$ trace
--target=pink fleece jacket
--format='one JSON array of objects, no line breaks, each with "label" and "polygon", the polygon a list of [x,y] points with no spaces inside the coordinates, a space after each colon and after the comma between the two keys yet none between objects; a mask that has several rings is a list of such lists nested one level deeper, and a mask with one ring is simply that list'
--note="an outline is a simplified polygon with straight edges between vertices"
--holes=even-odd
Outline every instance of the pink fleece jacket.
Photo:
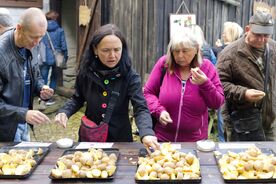
[{"label": "pink fleece jacket", "polygon": [[157,135],[159,141],[168,142],[166,141],[177,142],[183,142],[196,141],[208,138],[208,108],[213,109],[218,109],[224,102],[224,98],[223,89],[216,69],[209,60],[204,59],[200,68],[209,79],[204,84],[200,85],[192,84],[190,78],[186,81],[182,82],[178,68],[171,76],[167,71],[164,77],[161,87],[160,84],[162,70],[167,56],[162,56],[157,62],[154,67],[144,88],[144,94],[151,114],[159,119],[161,113],[164,109],[169,113],[173,121],[173,123],[164,126],[159,123],[156,124],[155,129],[156,137]]}]

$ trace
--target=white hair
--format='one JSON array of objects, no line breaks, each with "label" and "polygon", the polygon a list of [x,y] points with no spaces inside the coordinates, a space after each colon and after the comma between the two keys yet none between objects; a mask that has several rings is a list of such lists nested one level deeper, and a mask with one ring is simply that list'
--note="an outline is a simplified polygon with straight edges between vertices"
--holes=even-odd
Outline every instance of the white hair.
[{"label": "white hair", "polygon": [[7,27],[11,27],[13,25],[12,20],[12,16],[11,18],[10,13],[8,9],[6,8],[0,8],[0,26]]}]

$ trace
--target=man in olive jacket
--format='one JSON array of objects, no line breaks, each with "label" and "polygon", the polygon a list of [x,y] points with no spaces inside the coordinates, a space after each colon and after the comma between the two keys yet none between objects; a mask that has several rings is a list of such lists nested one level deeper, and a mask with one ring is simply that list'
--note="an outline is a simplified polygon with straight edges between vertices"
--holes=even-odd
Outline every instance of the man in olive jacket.
[{"label": "man in olive jacket", "polygon": [[16,142],[24,140],[29,135],[27,123],[32,125],[46,123],[50,121],[46,115],[36,110],[32,110],[32,106],[33,98],[35,93],[43,99],[49,99],[53,95],[54,91],[45,86],[40,75],[38,64],[32,61],[32,55],[30,50],[37,45],[46,32],[47,28],[47,22],[44,14],[40,9],[34,8],[30,8],[25,10],[20,19],[15,29],[11,29],[7,31],[0,36],[0,142]]},{"label": "man in olive jacket", "polygon": [[[220,78],[224,88],[227,109],[224,109],[223,115],[226,123],[227,137],[228,141],[239,141],[233,137],[233,122],[231,122],[230,117],[231,112],[242,109],[248,109],[254,107],[261,107],[262,119],[262,124],[267,141],[276,140],[276,123],[275,125],[276,104],[276,42],[270,38],[270,37],[273,32],[273,20],[271,15],[263,12],[258,11],[250,18],[249,25],[245,27],[246,32],[244,36],[226,47],[220,54],[218,58],[218,64],[217,66]],[[268,73],[267,92],[264,94],[265,68],[268,67]],[[267,47],[269,47],[268,66],[266,66],[265,51]]]}]

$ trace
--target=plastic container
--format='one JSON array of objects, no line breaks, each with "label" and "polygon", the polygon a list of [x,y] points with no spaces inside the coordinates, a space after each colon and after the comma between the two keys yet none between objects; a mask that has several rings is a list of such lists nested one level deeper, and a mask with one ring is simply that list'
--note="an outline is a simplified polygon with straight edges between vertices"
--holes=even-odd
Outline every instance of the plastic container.
[{"label": "plastic container", "polygon": [[64,138],[57,140],[56,143],[59,148],[69,148],[73,146],[73,140],[68,138]]},{"label": "plastic container", "polygon": [[215,145],[214,141],[208,140],[201,140],[196,142],[197,146],[197,148],[199,151],[210,152],[208,151],[213,151],[215,149]]}]

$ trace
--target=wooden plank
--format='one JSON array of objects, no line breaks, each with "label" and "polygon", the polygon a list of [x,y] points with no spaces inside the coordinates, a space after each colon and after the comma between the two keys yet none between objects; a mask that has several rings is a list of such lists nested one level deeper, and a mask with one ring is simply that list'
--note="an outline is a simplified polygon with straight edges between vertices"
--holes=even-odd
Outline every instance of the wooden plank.
[{"label": "wooden plank", "polygon": [[32,7],[43,8],[43,0],[1,0],[0,3],[0,7],[6,7],[23,8],[27,8]]},{"label": "wooden plank", "polygon": [[147,0],[138,0],[140,4],[139,3],[139,7],[141,7],[142,11],[142,30],[141,53],[143,65],[143,68],[141,74],[143,85],[146,81],[146,73],[150,73],[148,72],[152,70],[150,69],[149,68],[149,64],[150,62],[147,53],[149,51],[148,49],[150,48],[148,43],[147,41],[149,37],[149,33],[150,25],[148,24],[149,22],[149,13],[148,8],[149,10],[149,5]]},{"label": "wooden plank", "polygon": [[226,3],[222,3],[221,6],[221,18],[219,24],[222,28],[223,26],[223,25],[225,22],[230,20],[228,16],[228,5]]},{"label": "wooden plank", "polygon": [[[100,8],[101,6],[99,0],[91,0],[86,2],[88,3],[88,4],[91,9],[91,19],[89,25],[84,27],[82,25],[78,30],[78,43],[79,47],[77,57],[77,63],[79,64],[81,59],[86,49],[87,48],[89,47],[89,43],[91,38],[91,36],[96,29],[100,24],[100,13],[101,15]],[[79,12],[79,10],[77,10],[77,15]],[[81,5],[80,3],[79,5]]]},{"label": "wooden plank", "polygon": [[240,2],[239,2],[235,0],[219,0],[221,1],[228,4],[235,6],[240,6]]},{"label": "wooden plank", "polygon": [[157,59],[156,56],[158,52],[157,49],[157,31],[156,33],[157,25],[157,4],[156,0],[151,0],[153,1],[147,1],[147,13],[148,17],[152,17],[147,19],[147,23],[146,24],[148,27],[147,35],[145,39],[146,45],[148,45],[146,49],[144,47],[144,53],[145,51],[147,56],[146,59],[149,64],[148,63],[147,73],[150,73],[151,69],[152,69],[156,59]]},{"label": "wooden plank", "polygon": [[[196,25],[197,23],[201,28],[203,32],[203,33],[206,33],[206,17],[208,16],[206,16],[208,8],[206,6],[206,1],[208,0],[202,0],[198,2],[198,8],[197,15],[198,19],[197,17],[197,21]],[[206,34],[205,34],[204,35],[205,39],[206,38]]]},{"label": "wooden plank", "polygon": [[155,33],[156,31],[156,37],[155,37],[157,44],[157,55],[162,56],[164,53],[163,49],[164,41],[164,28],[165,30],[164,23],[165,17],[164,12],[165,0],[155,0],[155,4],[157,8],[158,11],[156,12],[157,20],[155,29],[156,27]]},{"label": "wooden plank", "polygon": [[[215,26],[213,22],[214,18],[214,12],[212,11],[206,11],[206,19],[205,34],[205,38],[208,43],[212,45],[214,45],[214,43],[217,38],[214,38],[213,29],[214,31],[214,26]],[[214,7],[214,1],[207,0],[206,2],[206,6],[208,10],[212,10],[214,9],[213,5]]]},{"label": "wooden plank", "polygon": [[[173,8],[172,13],[177,13],[177,11],[183,1],[184,0],[173,0]],[[182,12],[180,8],[180,14]]]},{"label": "wooden plank", "polygon": [[162,50],[163,54],[166,54],[167,52],[167,46],[170,40],[170,36],[169,27],[170,27],[169,22],[169,16],[173,9],[173,1],[165,1],[164,8],[164,13],[163,28],[164,32],[163,33],[163,38],[164,38],[163,42],[163,46]]}]

